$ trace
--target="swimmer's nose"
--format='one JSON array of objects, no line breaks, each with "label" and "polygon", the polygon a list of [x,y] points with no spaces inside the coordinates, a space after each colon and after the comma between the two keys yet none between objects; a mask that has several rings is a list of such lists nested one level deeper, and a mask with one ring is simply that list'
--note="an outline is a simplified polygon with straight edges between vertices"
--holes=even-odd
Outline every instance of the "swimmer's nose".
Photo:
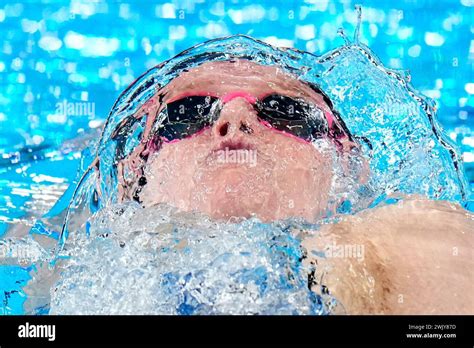
[{"label": "swimmer's nose", "polygon": [[259,124],[256,112],[250,102],[244,98],[240,97],[233,99],[224,104],[220,112],[220,116],[213,126],[213,134],[220,137],[231,137],[240,134],[249,134],[254,133]]}]

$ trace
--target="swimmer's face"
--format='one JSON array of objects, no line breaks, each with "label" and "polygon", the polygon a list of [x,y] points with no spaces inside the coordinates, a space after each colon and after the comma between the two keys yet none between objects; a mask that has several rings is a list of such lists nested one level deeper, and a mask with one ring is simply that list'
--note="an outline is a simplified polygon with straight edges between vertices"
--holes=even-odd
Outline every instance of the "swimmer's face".
[{"label": "swimmer's face", "polygon": [[[253,104],[266,96],[277,95],[296,98],[315,106],[326,114],[333,117],[332,113],[322,96],[305,84],[276,67],[263,66],[244,60],[232,62],[208,62],[179,75],[159,92],[165,103],[157,105],[155,96],[139,111],[154,114],[166,104],[190,96],[212,96],[222,100],[220,114],[213,124],[192,135],[173,141],[164,141],[159,151],[144,150],[148,155],[144,170],[144,178],[140,182],[146,184],[132,194],[145,206],[161,203],[167,203],[187,211],[201,211],[214,218],[225,219],[255,216],[265,221],[296,217],[302,217],[311,221],[320,216],[326,208],[333,174],[333,151],[326,151],[330,147],[334,148],[334,143],[327,137],[321,137],[319,147],[287,132],[278,131],[261,121]],[[127,189],[122,187],[123,198],[127,196]],[[145,136],[149,134],[152,125],[148,125]],[[129,165],[136,159],[128,158]],[[343,145],[348,139],[341,139]]]}]

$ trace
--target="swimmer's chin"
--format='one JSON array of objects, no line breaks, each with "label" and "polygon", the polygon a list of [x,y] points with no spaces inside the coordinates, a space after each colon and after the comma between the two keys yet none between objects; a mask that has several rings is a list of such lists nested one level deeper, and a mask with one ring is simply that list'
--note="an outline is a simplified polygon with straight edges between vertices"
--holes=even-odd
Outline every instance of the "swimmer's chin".
[{"label": "swimmer's chin", "polygon": [[296,219],[311,223],[318,221],[314,216],[306,214],[281,214],[273,211],[271,212],[253,211],[247,210],[243,207],[239,206],[222,206],[218,208],[205,211],[201,209],[191,209],[177,206],[167,203],[155,203],[148,206],[144,206],[145,209],[153,208],[157,208],[169,211],[172,210],[174,216],[178,216],[201,220],[201,219],[213,221],[221,223],[240,223],[247,220],[257,220],[264,223],[272,223]]},{"label": "swimmer's chin", "polygon": [[240,211],[224,210],[220,209],[209,211],[205,211],[198,209],[192,209],[181,207],[168,203],[159,202],[161,203],[142,204],[143,209],[157,209],[165,211],[172,211],[172,215],[176,217],[179,216],[183,217],[194,218],[214,221],[216,222],[239,223],[249,219],[257,219],[263,222],[270,222],[273,220],[269,218],[261,218],[258,214]]}]

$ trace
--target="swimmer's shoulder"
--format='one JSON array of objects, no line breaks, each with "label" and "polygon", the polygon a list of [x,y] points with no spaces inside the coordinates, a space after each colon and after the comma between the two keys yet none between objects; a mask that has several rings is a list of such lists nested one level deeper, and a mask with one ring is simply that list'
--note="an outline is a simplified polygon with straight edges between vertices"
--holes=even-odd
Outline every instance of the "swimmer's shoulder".
[{"label": "swimmer's shoulder", "polygon": [[322,230],[326,233],[346,233],[349,231],[356,232],[360,235],[368,236],[375,238],[380,235],[386,238],[387,234],[397,236],[411,234],[415,233],[425,235],[445,234],[456,239],[456,236],[467,234],[472,236],[474,229],[474,214],[466,210],[456,203],[445,201],[436,201],[415,197],[411,197],[394,204],[386,205],[366,210],[354,215],[344,217],[340,222],[323,226]]},{"label": "swimmer's shoulder", "polygon": [[326,279],[328,286],[344,305],[349,313],[424,314],[441,314],[474,313],[473,295],[474,274],[473,243],[474,221],[473,214],[453,203],[416,198],[407,199],[394,204],[382,206],[343,218],[339,223],[323,225],[320,231],[302,242],[307,249],[321,249],[329,245],[358,246],[364,250],[364,256],[362,260],[350,257],[318,259],[319,264],[328,269]]}]

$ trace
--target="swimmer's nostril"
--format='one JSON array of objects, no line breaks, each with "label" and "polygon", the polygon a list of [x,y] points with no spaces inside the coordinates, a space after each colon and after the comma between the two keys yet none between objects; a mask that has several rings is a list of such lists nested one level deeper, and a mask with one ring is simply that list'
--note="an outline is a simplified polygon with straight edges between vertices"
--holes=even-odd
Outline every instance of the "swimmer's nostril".
[{"label": "swimmer's nostril", "polygon": [[227,135],[229,126],[229,123],[224,123],[224,124],[220,126],[219,130],[219,134],[222,136],[223,136]]},{"label": "swimmer's nostril", "polygon": [[241,123],[241,125],[239,129],[241,131],[247,134],[251,134],[253,132],[252,128],[251,128],[247,125],[245,123]]}]

